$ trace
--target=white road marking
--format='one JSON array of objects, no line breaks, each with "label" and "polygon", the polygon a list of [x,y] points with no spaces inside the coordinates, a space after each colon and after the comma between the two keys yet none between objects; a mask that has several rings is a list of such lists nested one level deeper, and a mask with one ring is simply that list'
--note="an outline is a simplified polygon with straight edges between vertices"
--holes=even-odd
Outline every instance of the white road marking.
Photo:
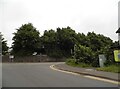
[{"label": "white road marking", "polygon": [[54,68],[54,65],[51,65],[50,68],[54,70],[66,73],[75,75],[79,75],[81,74],[70,72],[67,71],[61,70]]},{"label": "white road marking", "polygon": [[[82,76],[84,77],[96,80],[107,82],[114,84],[118,84],[116,85],[120,84],[120,82],[111,80],[101,78],[92,76]],[[51,65],[50,68],[54,70],[66,73],[75,75],[79,75],[80,77],[80,74],[72,72],[70,72],[62,70],[55,68],[54,69],[54,65]]]},{"label": "white road marking", "polygon": [[105,79],[97,77],[91,76],[84,76],[84,77],[92,79],[98,80],[111,83],[116,84],[120,84],[120,82],[119,82],[112,80]]}]

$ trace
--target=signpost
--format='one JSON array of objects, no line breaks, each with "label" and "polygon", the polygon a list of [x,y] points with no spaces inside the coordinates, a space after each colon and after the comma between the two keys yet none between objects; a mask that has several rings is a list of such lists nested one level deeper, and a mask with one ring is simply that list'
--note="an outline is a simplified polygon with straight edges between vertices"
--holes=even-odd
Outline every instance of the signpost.
[{"label": "signpost", "polygon": [[13,61],[14,56],[12,55],[10,55],[9,58],[12,63]]},{"label": "signpost", "polygon": [[114,56],[115,62],[120,62],[120,50],[114,50]]},{"label": "signpost", "polygon": [[118,33],[118,39],[119,45],[118,46],[118,50],[114,50],[114,56],[115,62],[116,62],[120,63],[120,0],[118,3],[118,30],[115,32]]},{"label": "signpost", "polygon": [[99,63],[100,67],[104,67],[104,62],[105,64],[106,59],[105,55],[101,54],[100,56],[99,54]]}]

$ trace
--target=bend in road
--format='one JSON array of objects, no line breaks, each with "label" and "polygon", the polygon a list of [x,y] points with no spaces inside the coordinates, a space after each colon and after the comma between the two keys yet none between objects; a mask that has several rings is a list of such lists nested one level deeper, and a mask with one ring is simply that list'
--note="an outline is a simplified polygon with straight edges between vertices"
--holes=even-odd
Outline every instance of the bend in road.
[{"label": "bend in road", "polygon": [[53,65],[57,63],[3,63],[2,69],[2,73],[3,77],[2,82],[3,87],[118,87],[118,85],[105,82],[91,79],[87,78],[86,79],[83,75],[79,76],[68,74],[57,71],[50,69],[50,65]]}]

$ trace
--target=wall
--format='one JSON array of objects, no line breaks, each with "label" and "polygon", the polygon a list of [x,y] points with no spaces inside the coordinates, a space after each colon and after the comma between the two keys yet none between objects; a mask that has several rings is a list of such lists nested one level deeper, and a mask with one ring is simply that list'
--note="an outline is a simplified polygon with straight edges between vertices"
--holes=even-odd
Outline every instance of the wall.
[{"label": "wall", "polygon": [[66,60],[64,58],[60,59],[55,58],[51,58],[45,55],[40,55],[38,56],[34,56],[20,57],[14,57],[13,60],[10,60],[9,56],[2,56],[2,62],[62,62]]}]

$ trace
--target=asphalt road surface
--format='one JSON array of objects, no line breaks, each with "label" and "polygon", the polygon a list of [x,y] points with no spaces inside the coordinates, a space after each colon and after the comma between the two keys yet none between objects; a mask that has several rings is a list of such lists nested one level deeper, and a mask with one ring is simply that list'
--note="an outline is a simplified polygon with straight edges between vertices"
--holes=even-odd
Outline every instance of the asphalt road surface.
[{"label": "asphalt road surface", "polygon": [[3,63],[2,66],[2,87],[116,87],[119,85],[115,84],[114,84],[106,82],[93,79],[87,78],[82,75],[77,75],[69,74],[54,70],[50,68],[50,65],[57,64],[55,63]]}]

